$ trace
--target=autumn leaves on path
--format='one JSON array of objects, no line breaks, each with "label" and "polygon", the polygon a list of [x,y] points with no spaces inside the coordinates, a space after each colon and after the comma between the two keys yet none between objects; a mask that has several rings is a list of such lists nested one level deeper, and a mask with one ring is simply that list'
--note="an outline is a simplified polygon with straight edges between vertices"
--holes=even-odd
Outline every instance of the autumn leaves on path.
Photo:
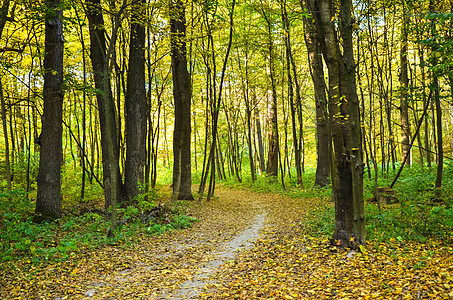
[{"label": "autumn leaves on path", "polygon": [[158,237],[151,237],[138,246],[125,257],[127,262],[122,270],[114,271],[110,274],[100,273],[96,278],[84,283],[86,292],[82,296],[89,298],[128,298],[139,297],[155,299],[196,299],[211,291],[215,286],[218,272],[221,266],[233,261],[238,252],[243,251],[253,245],[259,238],[260,233],[266,225],[266,217],[269,213],[269,209],[282,200],[277,196],[262,195],[244,191],[221,189],[216,193],[217,197],[210,202],[201,204],[193,203],[188,210],[190,214],[197,217],[200,221],[194,224],[192,228],[182,231],[173,231]]}]

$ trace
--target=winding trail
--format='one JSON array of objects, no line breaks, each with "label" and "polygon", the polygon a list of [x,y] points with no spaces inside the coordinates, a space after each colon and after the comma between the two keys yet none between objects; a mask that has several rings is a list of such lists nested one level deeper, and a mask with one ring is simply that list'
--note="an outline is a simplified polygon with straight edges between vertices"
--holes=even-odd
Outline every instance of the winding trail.
[{"label": "winding trail", "polygon": [[260,236],[260,234],[268,224],[268,218],[276,201],[283,199],[277,195],[261,194],[240,190],[233,190],[221,187],[216,190],[216,197],[209,202],[197,203],[191,203],[187,213],[199,219],[190,229],[168,232],[160,236],[143,237],[142,243],[135,245],[135,249],[127,249],[122,252],[114,248],[105,250],[111,250],[112,263],[118,261],[122,265],[112,272],[105,272],[101,269],[95,270],[91,280],[81,282],[80,299],[130,299],[134,297],[146,299],[199,299],[201,295],[212,288],[212,283],[216,281],[219,271],[224,264],[235,259],[238,254],[249,249]]},{"label": "winding trail", "polygon": [[[31,266],[32,270],[27,271],[34,275],[22,279],[19,287],[14,279],[0,283],[0,298],[52,299],[56,300],[71,299],[207,299],[224,291],[220,286],[226,279],[224,272],[232,268],[241,256],[253,251],[262,240],[270,234],[286,232],[300,215],[295,202],[291,199],[274,194],[255,193],[250,191],[238,190],[219,185],[215,195],[210,202],[190,202],[183,213],[199,219],[190,228],[166,232],[161,235],[140,235],[129,245],[112,245],[94,249],[88,248],[81,248],[70,254],[70,258],[63,261],[57,261],[41,266]],[[217,299],[226,299],[220,294]],[[164,197],[162,201],[168,201],[169,197]]]}]

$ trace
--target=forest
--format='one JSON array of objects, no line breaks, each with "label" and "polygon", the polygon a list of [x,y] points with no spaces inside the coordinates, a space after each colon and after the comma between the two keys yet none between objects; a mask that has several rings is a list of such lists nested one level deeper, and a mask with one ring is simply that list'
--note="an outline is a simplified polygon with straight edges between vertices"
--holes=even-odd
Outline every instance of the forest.
[{"label": "forest", "polygon": [[0,10],[0,235],[1,298],[69,298],[218,299],[380,298],[416,299],[453,299],[453,0],[245,0],[2,0]]}]

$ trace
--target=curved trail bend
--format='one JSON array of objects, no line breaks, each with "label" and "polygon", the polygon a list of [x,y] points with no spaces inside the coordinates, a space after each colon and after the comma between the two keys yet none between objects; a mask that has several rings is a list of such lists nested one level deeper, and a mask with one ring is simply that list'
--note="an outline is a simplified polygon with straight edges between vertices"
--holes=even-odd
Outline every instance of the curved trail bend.
[{"label": "curved trail bend", "polygon": [[261,194],[248,191],[228,189],[220,187],[216,192],[216,197],[209,202],[197,203],[192,203],[187,212],[201,220],[195,223],[191,228],[184,230],[169,232],[159,236],[146,237],[135,248],[121,252],[116,249],[111,249],[114,253],[111,260],[122,261],[123,267],[111,273],[107,273],[100,269],[93,275],[95,279],[88,282],[81,282],[83,290],[82,298],[89,299],[115,298],[115,299],[136,297],[146,299],[195,299],[207,290],[211,288],[222,265],[234,259],[240,251],[244,251],[251,247],[263,231],[272,231],[273,226],[269,227],[270,217],[278,219],[278,210],[283,202],[292,201],[277,195]]}]

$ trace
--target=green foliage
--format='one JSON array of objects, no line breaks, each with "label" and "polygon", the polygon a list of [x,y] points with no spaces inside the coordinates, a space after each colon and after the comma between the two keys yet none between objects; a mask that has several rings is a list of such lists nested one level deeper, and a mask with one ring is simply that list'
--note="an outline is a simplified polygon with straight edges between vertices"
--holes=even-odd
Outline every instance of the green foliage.
[{"label": "green foliage", "polygon": [[[313,169],[303,174],[304,189],[297,185],[295,176],[288,178],[287,175],[285,178],[286,189],[283,189],[279,176],[278,181],[276,178],[269,176],[261,176],[257,175],[256,181],[252,183],[251,178],[249,174],[243,176],[242,182],[238,182],[236,178],[228,178],[224,181],[224,185],[238,188],[247,189],[259,193],[277,193],[294,198],[304,198],[319,197],[329,199],[331,198],[331,186],[323,187],[314,186],[315,178],[315,170]],[[293,170],[291,174],[295,174],[295,170]]]},{"label": "green foliage", "polygon": [[2,215],[10,213],[21,215],[29,215],[33,212],[33,207],[31,201],[27,197],[25,191],[22,189],[17,189],[10,192],[6,191],[0,193],[0,214]]},{"label": "green foliage", "polygon": [[156,206],[155,201],[158,197],[157,189],[151,188],[147,191],[146,190],[146,186],[143,184],[139,183],[139,188],[140,192],[137,196],[135,200],[137,203],[137,208],[142,211],[146,210],[150,210]]},{"label": "green foliage", "polygon": [[193,222],[199,221],[195,217],[183,215],[176,215],[173,217],[172,226],[173,228],[178,229],[182,229],[189,228]]},{"label": "green foliage", "polygon": [[[453,164],[445,161],[443,189],[436,192],[434,185],[436,174],[436,169],[422,169],[417,164],[405,169],[395,187],[399,203],[379,207],[376,203],[366,203],[365,207],[366,213],[366,221],[367,239],[382,242],[390,239],[399,240],[425,241],[429,239],[443,239],[447,241],[453,239]],[[311,198],[316,197],[324,200],[324,205],[313,209],[310,215],[302,222],[305,230],[311,234],[327,238],[334,232],[334,203],[330,201],[331,197],[331,186],[322,188],[314,186],[315,170],[313,169],[304,174],[304,189],[296,186],[295,178],[285,178],[287,188],[283,190],[281,182],[269,177],[258,176],[256,182],[252,183],[250,176],[244,176],[242,184],[233,179],[224,180],[226,186],[249,189],[255,192],[266,193],[277,193],[294,198]],[[366,202],[373,198],[375,187],[374,178],[364,177],[364,198]],[[379,177],[377,183],[379,187],[389,186],[394,174],[390,173],[387,177]],[[383,174],[380,169],[377,174]]]},{"label": "green foliage", "polygon": [[[34,154],[30,155],[30,159],[28,159],[28,153],[24,151],[25,152],[17,152],[15,162],[11,162],[11,171],[14,176],[14,184],[16,188],[26,189],[27,181],[27,170],[29,170],[30,186],[31,191],[36,189],[36,180],[38,175],[39,163],[39,154]],[[4,159],[1,163],[0,172],[0,176],[2,179],[0,182],[0,188],[6,188],[6,171]]]},{"label": "green foliage", "polygon": [[145,227],[145,231],[150,234],[163,234],[164,232],[173,230],[178,229],[183,229],[191,227],[192,223],[197,221],[199,220],[191,216],[181,215],[175,215],[171,217],[171,221],[167,224],[156,223],[152,222],[149,226]]},{"label": "green foliage", "polygon": [[63,176],[62,181],[62,194],[66,196],[63,205],[68,208],[78,204],[80,201],[84,203],[94,203],[99,199],[103,197],[103,190],[101,186],[94,181],[93,184],[89,184],[88,179],[85,186],[84,198],[82,199],[79,198],[81,191],[81,180],[82,176],[81,169],[72,167],[73,162],[69,161],[63,166],[62,171]]},{"label": "green foliage", "polygon": [[[77,201],[78,197],[66,198],[64,200],[66,214],[60,219],[52,222],[37,224],[32,221],[35,202],[28,199],[24,190],[19,189],[11,192],[0,192],[0,201],[0,261],[7,261],[23,259],[37,264],[45,262],[64,260],[70,257],[75,252],[85,249],[96,248],[105,245],[129,245],[139,239],[142,233],[160,234],[170,230],[188,228],[197,219],[185,215],[187,203],[183,202],[177,202],[173,204],[163,217],[154,219],[150,224],[143,224],[141,219],[143,211],[148,211],[156,207],[156,201],[158,197],[157,191],[153,189],[148,192],[139,195],[133,205],[119,209],[119,218],[118,229],[112,237],[108,238],[107,234],[110,224],[108,214],[98,210],[82,213],[97,205],[95,199],[101,197],[94,192],[92,197]],[[65,180],[74,182],[69,184],[63,188],[71,190],[73,186],[80,187],[76,184],[78,174],[65,170]],[[87,190],[91,190],[93,186],[87,185]],[[75,196],[80,192],[75,189]],[[69,191],[64,190],[64,195]]]},{"label": "green foliage", "polygon": [[325,204],[325,206],[313,208],[309,216],[300,221],[299,225],[301,226],[303,230],[313,236],[317,236],[323,238],[330,238],[334,231],[335,227],[335,219],[334,217],[335,213],[335,209],[334,204],[330,202]]}]

